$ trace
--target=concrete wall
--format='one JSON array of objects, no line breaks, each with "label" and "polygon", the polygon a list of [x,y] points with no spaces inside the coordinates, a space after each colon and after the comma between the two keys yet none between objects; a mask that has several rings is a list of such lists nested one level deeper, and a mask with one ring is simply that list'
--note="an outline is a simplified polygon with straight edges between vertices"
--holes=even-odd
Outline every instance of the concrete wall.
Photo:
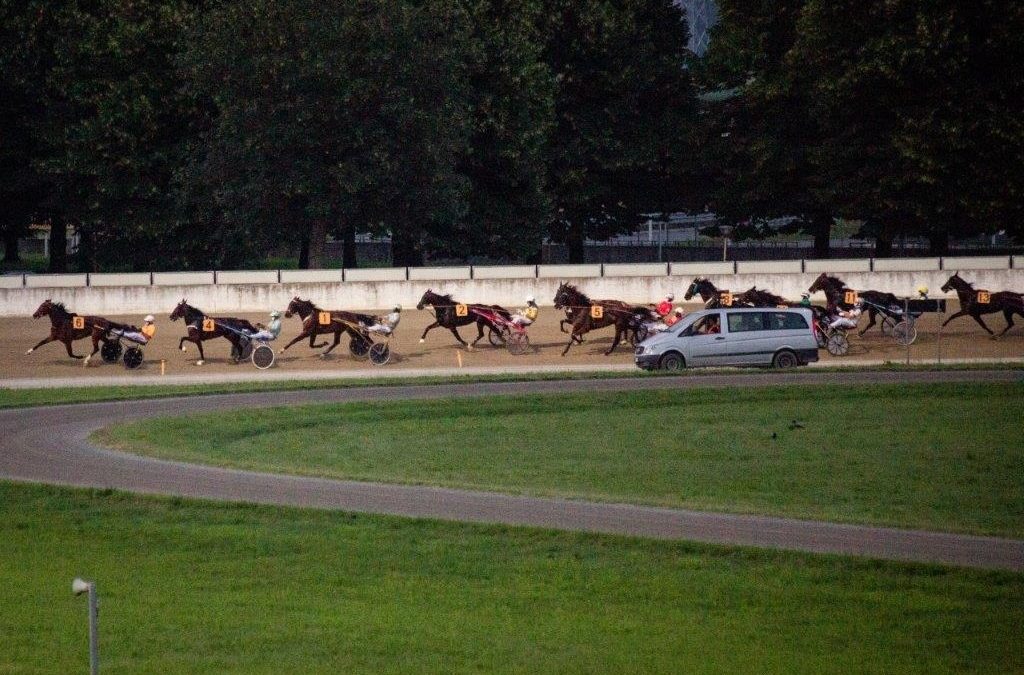
[{"label": "concrete wall", "polygon": [[990,257],[946,257],[942,259],[942,268],[947,271],[968,270],[1005,269],[1009,266],[1009,256],[992,256]]},{"label": "concrete wall", "polygon": [[931,271],[940,269],[940,258],[913,258],[899,259],[895,258],[889,259],[880,258],[873,261],[873,267],[875,272],[900,271]]},{"label": "concrete wall", "polygon": [[804,260],[804,272],[819,274],[823,272],[833,275],[838,273],[859,272],[867,272],[871,271],[871,259],[838,259]]},{"label": "concrete wall", "polygon": [[728,274],[732,274],[735,269],[735,263],[730,261],[725,261],[721,262],[701,262],[679,263],[674,262],[670,264],[670,275],[688,277],[689,282],[693,277]]},{"label": "concrete wall", "polygon": [[530,265],[521,265],[517,266],[473,266],[473,278],[482,280],[493,279],[512,279],[535,278],[537,273],[536,266]]},{"label": "concrete wall", "polygon": [[346,281],[402,281],[406,280],[407,268],[379,268],[375,269],[357,269],[345,270],[344,277]]},{"label": "concrete wall", "polygon": [[125,286],[148,286],[151,282],[151,275],[148,273],[129,273],[125,274],[89,274],[89,285],[100,287]]},{"label": "concrete wall", "polygon": [[24,286],[23,275],[17,274],[19,275],[0,275],[0,288],[20,288]]},{"label": "concrete wall", "polygon": [[315,270],[281,270],[280,275],[281,283],[297,283],[338,282],[342,280],[342,271],[339,269],[317,269]]},{"label": "concrete wall", "polygon": [[787,260],[785,261],[741,261],[736,263],[736,270],[737,274],[780,274],[787,273],[789,274],[802,272],[802,260]]},{"label": "concrete wall", "polygon": [[565,265],[540,265],[537,269],[537,274],[538,278],[547,279],[558,279],[562,280],[586,278],[601,277],[601,264],[585,265],[578,265],[567,264]]},{"label": "concrete wall", "polygon": [[[541,305],[551,305],[560,278],[470,279],[445,281],[321,282],[266,284],[213,284],[178,286],[132,286],[51,288],[0,288],[0,315],[30,315],[47,297],[62,301],[75,311],[102,315],[160,313],[169,313],[182,298],[208,312],[226,313],[283,309],[294,295],[311,299],[323,307],[333,309],[364,309],[383,308],[398,303],[406,307],[414,306],[428,287],[437,292],[451,294],[459,301],[496,303],[509,306],[519,306],[528,295],[535,295]],[[652,302],[670,292],[681,298],[690,280],[688,276],[565,278],[594,299],[614,298],[634,302]],[[935,270],[928,272],[844,273],[839,275],[851,288],[889,291],[901,296],[914,294],[921,284],[929,287],[932,297],[942,297],[939,289],[953,272]],[[811,284],[817,275],[813,273],[796,274],[740,274],[706,275],[716,286],[738,292],[757,286],[794,300]],[[961,275],[980,289],[1024,291],[1024,269],[967,271]]]},{"label": "concrete wall", "polygon": [[255,284],[278,283],[278,270],[260,270],[258,271],[225,271],[217,272],[217,277],[216,279],[218,284]]},{"label": "concrete wall", "polygon": [[471,269],[468,265],[458,267],[414,267],[408,268],[408,278],[410,281],[461,280],[467,280],[471,278]]},{"label": "concrete wall", "polygon": [[205,285],[214,283],[214,272],[165,272],[153,274],[153,285],[161,286]]}]

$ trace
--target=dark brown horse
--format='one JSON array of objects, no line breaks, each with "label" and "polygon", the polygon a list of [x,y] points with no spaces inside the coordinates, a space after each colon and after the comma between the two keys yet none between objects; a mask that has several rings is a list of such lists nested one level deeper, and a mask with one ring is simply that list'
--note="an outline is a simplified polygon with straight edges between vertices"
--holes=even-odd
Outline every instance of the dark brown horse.
[{"label": "dark brown horse", "polygon": [[371,343],[365,332],[357,327],[373,325],[377,321],[373,316],[338,310],[330,310],[325,324],[320,321],[322,310],[312,302],[295,296],[286,309],[285,316],[289,318],[296,314],[302,320],[302,332],[295,338],[279,350],[279,354],[297,343],[308,337],[310,349],[316,349],[328,346],[327,342],[315,343],[316,335],[333,334],[334,340],[326,350],[320,354],[321,359],[331,352],[340,342],[342,334],[349,334],[354,343],[360,347],[365,346],[367,350]]},{"label": "dark brown horse", "polygon": [[782,307],[797,306],[798,303],[791,303],[784,298],[762,289],[757,289],[755,286],[736,296],[736,300],[743,305],[753,307]]},{"label": "dark brown horse", "polygon": [[56,341],[63,343],[69,356],[75,359],[86,358],[73,353],[72,342],[87,337],[92,337],[93,350],[89,357],[99,351],[101,342],[107,342],[107,332],[112,328],[123,328],[122,324],[117,324],[101,317],[79,315],[66,309],[62,303],[56,303],[47,298],[37,309],[33,315],[34,320],[48,315],[51,322],[50,335],[25,352],[26,356],[45,344]]},{"label": "dark brown horse", "polygon": [[[944,292],[955,291],[958,295],[960,310],[951,316],[943,323],[943,327],[956,318],[967,315],[971,317],[994,338],[1002,336],[1014,325],[1013,315],[1018,314],[1024,317],[1024,296],[1019,293],[1009,291],[989,292],[978,289],[974,289],[973,285],[962,278],[955,272],[940,289]],[[1003,311],[1007,324],[1003,331],[997,335],[991,331],[980,317],[985,314],[993,313]],[[979,302],[984,298],[983,293],[988,293],[988,302]]]},{"label": "dark brown horse", "polygon": [[[503,329],[487,317],[492,314],[496,314],[506,320],[511,320],[511,315],[508,310],[498,305],[466,304],[466,315],[459,316],[458,308],[462,303],[452,299],[451,295],[444,295],[436,293],[429,289],[423,295],[416,308],[421,310],[428,306],[432,308],[435,314],[435,321],[426,327],[420,339],[420,343],[424,342],[428,333],[435,328],[440,327],[449,329],[458,342],[470,350],[483,338],[485,326],[499,335]],[[478,335],[471,345],[463,340],[457,330],[458,327],[469,325],[475,323],[478,329]]]},{"label": "dark brown horse", "polygon": [[[561,355],[566,355],[572,344],[580,342],[583,335],[591,331],[614,325],[615,335],[611,347],[605,352],[606,356],[612,353],[624,336],[646,323],[657,319],[651,308],[629,304],[618,300],[591,300],[574,286],[564,282],[558,287],[554,300],[555,309],[570,308],[574,310],[573,326],[569,341]],[[594,307],[599,307],[600,316],[595,316]]]},{"label": "dark brown horse", "polygon": [[[830,276],[826,273],[821,273],[807,290],[812,294],[818,291],[824,292],[827,299],[827,309],[831,312],[836,308],[846,310],[852,309],[854,303],[846,303],[846,293],[853,290],[847,287],[841,279]],[[876,325],[876,317],[879,312],[876,306],[901,306],[899,299],[892,293],[870,290],[856,291],[859,300],[863,299],[866,303],[869,321],[865,328],[859,331],[858,335],[863,336],[872,326]]]},{"label": "dark brown horse", "polygon": [[187,335],[179,340],[179,349],[183,352],[187,351],[184,342],[188,341],[194,343],[198,347],[200,357],[195,365],[203,365],[205,358],[202,342],[220,337],[226,338],[232,344],[231,359],[237,363],[241,357],[243,336],[243,332],[254,333],[258,330],[247,320],[229,317],[210,317],[200,310],[190,305],[183,299],[175,308],[169,317],[172,322],[183,318],[187,327]]}]

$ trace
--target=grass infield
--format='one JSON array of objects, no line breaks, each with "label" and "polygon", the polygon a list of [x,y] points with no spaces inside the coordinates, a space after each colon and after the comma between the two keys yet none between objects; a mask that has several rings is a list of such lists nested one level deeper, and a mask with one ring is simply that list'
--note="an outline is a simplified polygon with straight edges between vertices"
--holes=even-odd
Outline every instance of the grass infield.
[{"label": "grass infield", "polygon": [[[35,388],[18,389],[4,388],[0,379],[0,409],[9,408],[127,400],[240,393],[395,386],[453,384],[480,382],[520,382],[566,380],[594,380],[651,377],[680,377],[710,375],[748,375],[753,372],[778,375],[787,371],[742,369],[708,369],[704,368],[674,373],[636,371],[575,371],[540,373],[513,373],[501,375],[470,375],[393,377],[369,379],[350,378],[315,380],[285,380],[186,385],[150,385]],[[815,367],[798,372],[905,372],[1003,370],[1024,369],[1024,361],[1018,362],[907,365],[893,362],[884,365]]]},{"label": "grass infield", "polygon": [[385,482],[415,483],[554,496],[1013,536],[1024,535],[1024,422],[1020,415],[1022,383],[786,387],[570,394],[269,408],[150,420],[114,426],[97,433],[99,442],[122,450],[164,458],[256,470]]},{"label": "grass infield", "polygon": [[918,673],[1019,672],[1024,668],[1024,575],[535,530],[455,524],[329,512],[197,502],[4,483],[0,486],[0,672],[84,672],[87,666],[86,607],[69,589],[75,575],[96,580],[101,597],[100,647],[103,672],[157,673],[406,672],[895,672]]}]

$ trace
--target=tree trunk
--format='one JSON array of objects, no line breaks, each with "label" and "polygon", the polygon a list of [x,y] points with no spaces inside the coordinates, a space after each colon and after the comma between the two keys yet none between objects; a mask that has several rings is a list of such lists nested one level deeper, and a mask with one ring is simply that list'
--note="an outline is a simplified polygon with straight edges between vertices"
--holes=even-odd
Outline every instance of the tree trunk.
[{"label": "tree trunk", "polygon": [[64,273],[67,269],[67,226],[65,220],[61,217],[52,217],[49,238],[49,264],[48,271],[52,273]]},{"label": "tree trunk", "polygon": [[346,223],[342,229],[343,258],[342,265],[344,269],[352,269],[358,267],[355,237],[356,234],[354,225]]},{"label": "tree trunk", "polygon": [[78,228],[79,240],[79,245],[77,253],[81,271],[93,273],[97,271],[96,264],[96,257],[95,238],[91,228]]},{"label": "tree trunk", "polygon": [[307,233],[302,238],[300,244],[298,267],[301,269],[309,269],[309,238]]},{"label": "tree trunk", "polygon": [[325,255],[327,231],[327,222],[322,219],[317,219],[312,222],[309,235],[309,244],[308,261],[309,269],[322,269],[326,263]]},{"label": "tree trunk", "polygon": [[6,263],[21,263],[19,247],[19,232],[17,228],[12,227],[3,230],[3,242],[5,247],[5,251],[3,261]]},{"label": "tree trunk", "polygon": [[575,220],[569,224],[566,239],[570,264],[581,264],[585,262],[585,236],[583,223]]},{"label": "tree trunk", "polygon": [[830,243],[833,220],[831,216],[822,214],[818,214],[813,217],[811,228],[814,238],[814,256],[819,259],[826,259],[830,258]]}]

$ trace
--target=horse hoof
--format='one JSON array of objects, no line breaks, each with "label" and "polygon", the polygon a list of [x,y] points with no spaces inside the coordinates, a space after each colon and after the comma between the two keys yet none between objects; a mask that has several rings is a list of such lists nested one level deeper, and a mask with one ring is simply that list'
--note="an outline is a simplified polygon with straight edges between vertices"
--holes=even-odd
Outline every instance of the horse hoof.
[{"label": "horse hoof", "polygon": [[420,345],[421,344],[425,343],[425,339],[423,338],[422,337],[419,341]]},{"label": "horse hoof", "polygon": [[89,356],[86,356],[83,362],[83,366],[86,367],[89,365],[91,359],[91,355],[87,355]]},{"label": "horse hoof", "polygon": [[195,362],[196,367],[197,366],[201,366],[205,364],[204,360],[199,360]]},{"label": "horse hoof", "polygon": [[34,350],[34,348],[29,348],[25,353],[25,355],[30,355]]},{"label": "horse hoof", "polygon": [[181,346],[180,349],[183,353],[186,352],[187,352],[187,348],[185,346]]}]

